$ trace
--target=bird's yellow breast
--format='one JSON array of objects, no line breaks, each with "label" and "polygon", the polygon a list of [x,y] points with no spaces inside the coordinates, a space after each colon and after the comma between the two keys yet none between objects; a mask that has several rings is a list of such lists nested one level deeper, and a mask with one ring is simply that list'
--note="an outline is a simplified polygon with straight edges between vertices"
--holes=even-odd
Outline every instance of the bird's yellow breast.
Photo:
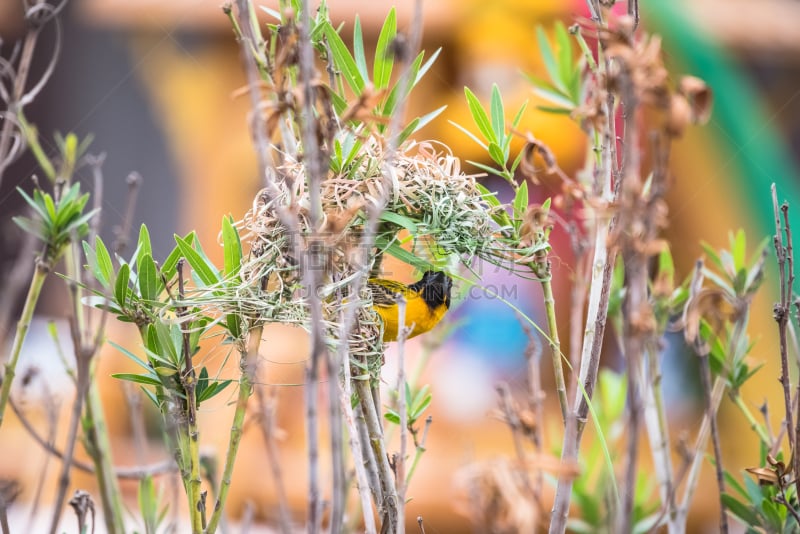
[{"label": "bird's yellow breast", "polygon": [[[447,311],[447,307],[443,304],[434,309],[430,309],[421,296],[411,293],[407,293],[404,326],[410,328],[413,324],[413,329],[406,338],[411,338],[431,330],[442,318]],[[388,342],[397,340],[399,328],[398,305],[394,304],[387,306],[377,305],[373,307],[383,320],[384,328],[383,341]]]}]

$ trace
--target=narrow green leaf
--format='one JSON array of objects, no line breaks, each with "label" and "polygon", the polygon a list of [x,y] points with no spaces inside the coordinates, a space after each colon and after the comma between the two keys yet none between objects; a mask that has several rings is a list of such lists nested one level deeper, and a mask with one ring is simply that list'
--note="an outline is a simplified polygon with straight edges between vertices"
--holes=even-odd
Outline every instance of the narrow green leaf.
[{"label": "narrow green leaf", "polygon": [[177,374],[177,369],[172,367],[164,366],[155,366],[154,371],[160,376],[169,377],[173,376]]},{"label": "narrow green leaf", "polygon": [[130,274],[130,268],[127,264],[123,264],[118,271],[114,291],[116,301],[119,306],[124,309],[128,300],[129,288],[128,286]]},{"label": "narrow green leaf", "polygon": [[737,272],[747,267],[746,254],[746,236],[744,231],[740,228],[735,234],[731,234],[730,238],[734,266]]},{"label": "narrow green leaf", "polygon": [[361,23],[358,15],[356,13],[354,26],[353,45],[354,58],[358,71],[363,79],[369,79],[369,76],[364,46]]},{"label": "narrow green leaf", "polygon": [[172,334],[173,330],[178,330],[178,334],[180,334],[178,327],[173,325],[172,327],[168,326],[161,322],[157,322],[153,324],[160,348],[159,354],[176,367],[182,363],[182,345],[180,336],[178,336],[177,342]]},{"label": "narrow green leaf", "polygon": [[139,291],[142,299],[149,301],[154,301],[158,299],[160,291],[160,281],[158,277],[155,263],[149,254],[140,255],[138,278]]},{"label": "narrow green leaf", "polygon": [[555,104],[559,107],[562,107],[571,110],[575,108],[575,104],[568,97],[554,89],[548,87],[541,86],[533,88],[533,92],[539,96]]},{"label": "narrow green leaf", "polygon": [[399,260],[407,264],[415,267],[423,271],[431,270],[433,266],[430,263],[414,254],[404,249],[395,241],[390,244],[383,249],[383,252],[387,253]]},{"label": "narrow green leaf", "polygon": [[476,167],[486,172],[503,178],[508,181],[509,179],[508,175],[501,170],[488,166],[482,163],[470,160],[467,160],[467,162]]},{"label": "narrow green leaf", "polygon": [[48,237],[47,233],[40,219],[36,220],[32,220],[28,218],[19,216],[12,217],[13,222],[19,226],[22,230],[35,236],[42,241],[47,241]]},{"label": "narrow green leaf", "polygon": [[398,137],[398,142],[401,143],[410,135],[415,133],[424,127],[442,113],[447,107],[443,106],[411,121]]},{"label": "narrow green leaf", "polygon": [[506,159],[502,149],[498,144],[493,141],[489,143],[488,150],[489,155],[494,162],[501,167],[505,167]]},{"label": "narrow green leaf", "polygon": [[391,423],[399,425],[400,423],[400,418],[398,414],[394,411],[388,410],[384,415],[385,419]]},{"label": "narrow green leaf", "polygon": [[103,287],[109,288],[113,280],[114,272],[112,261],[109,253],[101,238],[98,235],[95,240],[95,251],[97,262],[98,274],[101,276],[97,279]]},{"label": "narrow green leaf", "polygon": [[239,234],[237,229],[233,223],[233,218],[230,216],[224,216],[222,222],[222,233],[224,257],[224,274],[226,279],[236,275],[241,267],[242,251],[242,246]]},{"label": "narrow green leaf", "polygon": [[398,102],[402,91],[406,97],[407,92],[415,85],[418,78],[418,72],[421,65],[424,54],[420,52],[410,66],[408,76],[415,80],[410,88],[407,83],[401,83],[405,80],[401,78],[395,83],[381,107],[379,105],[380,114],[385,117],[391,116]]},{"label": "narrow green leaf", "polygon": [[414,85],[416,85],[426,74],[437,59],[443,49],[440,46],[431,56],[420,68],[414,80]]},{"label": "narrow green leaf", "polygon": [[[164,262],[161,269],[165,277],[169,280],[175,276],[177,263],[181,259],[182,255],[180,247],[176,245],[170,253]],[[196,240],[196,233],[193,231],[184,236],[183,240],[190,245],[194,244]]]},{"label": "narrow green leaf", "polygon": [[563,92],[567,92],[566,87],[561,79],[559,69],[550,44],[542,27],[538,26],[536,29],[537,39],[542,58],[549,76],[553,85]]},{"label": "narrow green leaf", "polygon": [[481,140],[471,132],[464,127],[452,121],[448,121],[448,122],[470,138],[477,144],[483,148],[488,151],[488,146]]},{"label": "narrow green leaf", "polygon": [[146,475],[140,482],[138,490],[138,502],[141,515],[145,526],[145,530],[148,534],[155,533],[158,525],[158,500],[156,494],[155,487],[151,475]]},{"label": "narrow green leaf", "polygon": [[150,236],[149,231],[146,225],[142,224],[140,228],[137,247],[138,249],[138,255],[149,254],[152,258],[152,248]]},{"label": "narrow green leaf", "polygon": [[324,32],[330,46],[331,51],[335,67],[339,70],[347,83],[358,97],[363,91],[364,87],[364,80],[359,72],[358,67],[353,57],[350,53],[342,39],[330,23],[326,23],[324,27]]},{"label": "narrow green leaf", "polygon": [[223,381],[217,382],[213,382],[204,390],[202,395],[198,395],[197,400],[198,403],[208,400],[212,398],[221,392],[230,385],[233,381],[229,379]]},{"label": "narrow green leaf", "polygon": [[42,198],[42,193],[37,189],[34,190],[34,199],[27,195],[25,191],[19,187],[17,187],[18,193],[22,196],[26,203],[38,213],[42,220],[46,220],[48,217],[47,211],[44,206],[44,201]]},{"label": "narrow green leaf", "polygon": [[517,128],[520,123],[529,101],[525,101],[517,112],[512,122],[512,128]]},{"label": "narrow green leaf", "polygon": [[156,396],[154,392],[146,388],[142,387],[141,390],[146,397],[150,399],[151,403],[152,402],[156,409],[161,410],[161,407]]},{"label": "narrow green leaf", "polygon": [[199,278],[206,286],[211,286],[219,282],[219,277],[214,268],[208,264],[200,254],[186,241],[176,234],[174,237],[182,254]]},{"label": "narrow green leaf", "polygon": [[373,69],[373,85],[378,90],[387,88],[390,80],[394,62],[394,55],[391,50],[392,43],[396,36],[396,9],[392,7],[385,20],[378,38],[375,54]]},{"label": "narrow green leaf", "polygon": [[464,88],[469,110],[474,121],[487,141],[497,143],[497,140],[492,129],[490,121],[477,96],[467,87]]},{"label": "narrow green leaf", "polygon": [[43,198],[44,202],[44,206],[47,212],[49,219],[50,220],[55,222],[57,218],[56,215],[56,207],[54,202],[52,198],[49,194],[45,194]]},{"label": "narrow green leaf", "polygon": [[241,337],[242,331],[242,325],[241,316],[234,314],[228,314],[225,318],[225,324],[231,337],[237,339]]},{"label": "narrow green leaf", "polygon": [[571,85],[574,70],[574,66],[576,62],[573,56],[572,41],[563,22],[557,21],[555,25],[555,31],[556,43],[558,47],[558,59],[559,77],[563,82],[566,89]]},{"label": "narrow green leaf", "polygon": [[482,198],[492,207],[499,207],[501,204],[500,200],[497,197],[496,193],[489,191],[486,187],[479,183],[475,184],[477,190],[481,193]]},{"label": "narrow green leaf", "polygon": [[527,181],[522,181],[516,192],[513,204],[514,213],[515,219],[519,219],[521,220],[525,213],[529,204],[529,199]]},{"label": "narrow green leaf", "polygon": [[572,113],[572,109],[550,106],[536,106],[536,110],[537,109],[546,113],[561,115],[569,115]]},{"label": "narrow green leaf", "polygon": [[490,107],[491,105],[491,121],[493,130],[495,135],[495,139],[504,141],[497,144],[505,144],[505,124],[504,109],[501,95],[497,84],[493,84],[491,94]]},{"label": "narrow green leaf", "polygon": [[397,225],[408,230],[411,234],[416,236],[418,232],[417,226],[415,221],[409,217],[390,211],[385,211],[380,214],[379,220]]},{"label": "narrow green leaf", "polygon": [[161,386],[162,384],[160,380],[149,375],[142,375],[131,373],[117,373],[110,376],[122,380],[146,385]]},{"label": "narrow green leaf", "polygon": [[415,118],[409,122],[407,126],[398,134],[397,141],[398,145],[402,144],[411,134],[418,130],[419,126],[420,120],[419,118]]},{"label": "narrow green leaf", "polygon": [[142,367],[146,369],[150,369],[149,365],[144,361],[127,349],[116,343],[112,341],[107,341],[110,345],[118,350],[124,355]]}]

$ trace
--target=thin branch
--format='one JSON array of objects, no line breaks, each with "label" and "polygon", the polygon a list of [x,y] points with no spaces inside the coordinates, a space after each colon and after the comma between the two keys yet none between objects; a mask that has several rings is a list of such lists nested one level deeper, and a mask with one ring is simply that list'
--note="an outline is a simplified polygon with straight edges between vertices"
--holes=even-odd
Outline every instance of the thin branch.
[{"label": "thin branch", "polygon": [[[775,226],[775,232],[773,239],[779,270],[779,279],[780,301],[773,306],[773,316],[778,326],[780,346],[781,375],[780,380],[783,392],[785,415],[784,419],[786,429],[794,429],[794,423],[791,398],[791,385],[789,373],[788,360],[787,327],[790,314],[789,303],[792,288],[787,283],[786,265],[788,258],[788,251],[783,241],[782,230],[777,194],[774,182],[771,187]],[[796,450],[796,435],[789,431],[788,438],[790,453]],[[793,454],[794,460],[793,468],[797,474],[800,458],[797,454]]]},{"label": "thin branch", "polygon": [[395,461],[395,474],[397,489],[397,534],[405,534],[405,498],[407,489],[406,470],[407,441],[408,437],[408,408],[406,401],[405,353],[405,342],[410,330],[406,325],[406,310],[407,302],[403,295],[397,295],[398,315],[398,336],[397,340],[398,348],[398,373],[396,390],[398,403],[397,407],[399,416],[400,451]]}]

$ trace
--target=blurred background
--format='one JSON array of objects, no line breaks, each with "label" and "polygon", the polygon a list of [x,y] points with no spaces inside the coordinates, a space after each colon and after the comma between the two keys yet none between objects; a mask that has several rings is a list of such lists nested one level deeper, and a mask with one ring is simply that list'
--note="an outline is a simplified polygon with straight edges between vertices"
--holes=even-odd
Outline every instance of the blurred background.
[{"label": "blurred background", "polygon": [[[70,0],[63,15],[63,45],[53,78],[27,113],[47,141],[55,131],[94,135],[91,152],[104,152],[103,237],[111,240],[113,227],[121,223],[127,191],[125,179],[134,170],[143,177],[133,224],[149,225],[156,260],[172,249],[173,234],[196,230],[210,257],[221,264],[223,250],[215,245],[223,215],[243,216],[260,186],[246,119],[250,100],[235,95],[245,84],[238,46],[217,0]],[[753,246],[773,232],[769,183],[777,182],[779,199],[789,199],[795,215],[800,212],[797,166],[800,158],[800,3],[789,0],[706,0],[663,2],[641,0],[643,30],[661,34],[670,70],[702,77],[715,90],[715,108],[709,126],[692,129],[673,146],[669,236],[680,280],[689,273],[704,240],[717,248],[727,245],[727,232],[744,227]],[[521,392],[525,386],[525,350],[529,340],[510,306],[475,289],[462,288],[453,334],[436,350],[416,339],[406,349],[407,369],[426,361],[420,382],[431,384],[433,422],[422,464],[409,490],[408,518],[423,515],[428,532],[469,532],[465,490],[458,477],[464,468],[514,451],[507,426],[492,415],[497,405],[496,384],[502,380]],[[412,96],[410,114],[417,116],[447,104],[446,112],[415,137],[441,141],[463,160],[485,160],[482,150],[448,121],[472,127],[462,91],[465,84],[484,99],[495,82],[501,87],[508,112],[530,101],[520,131],[529,131],[552,147],[562,168],[572,174],[582,165],[585,151],[583,134],[569,119],[536,111],[538,101],[522,73],[545,76],[535,40],[535,27],[587,15],[583,1],[441,0],[425,2],[424,47],[429,54],[441,46],[440,58]],[[262,382],[276,386],[277,424],[283,431],[280,452],[289,499],[298,521],[305,511],[306,485],[302,386],[307,344],[304,332],[278,327],[267,329],[261,372]],[[47,429],[46,403],[67,407],[73,390],[46,332],[46,321],[66,314],[67,298],[58,285],[40,304],[21,367],[38,370],[37,380],[17,394],[34,424]],[[35,162],[26,156],[7,170],[0,192],[0,278],[6,282],[4,298],[20,303],[29,274],[15,279],[11,270],[22,243],[21,233],[9,220],[24,208],[15,187],[29,188]],[[235,518],[251,504],[259,520],[275,520],[275,493],[257,430],[246,432],[232,486],[229,510]],[[779,408],[777,333],[770,311],[778,288],[773,265],[755,305],[750,334],[765,365],[744,393],[756,409],[765,399]],[[134,443],[124,387],[108,377],[101,382],[117,464],[165,458],[155,425],[157,414],[148,412],[152,439],[144,449]],[[22,482],[21,505],[32,500],[47,458],[13,417],[6,425],[0,445],[0,478]],[[699,392],[692,362],[676,349],[665,380],[676,431],[696,432]],[[738,413],[722,409],[722,432],[737,439],[722,439],[728,469],[735,471],[758,462],[757,443]],[[343,35],[351,35],[354,14],[361,18],[366,40],[374,43],[391,1],[330,0],[332,18],[345,24]],[[541,323],[540,288],[500,272],[487,271],[482,282]],[[554,274],[563,340],[567,337],[569,291],[573,266],[568,232],[558,225],[554,231]],[[204,447],[223,455],[232,410],[223,394],[202,413],[201,427],[221,429],[201,437]],[[0,3],[0,34],[6,47],[24,33],[21,2],[6,0]],[[715,492],[700,492],[692,525],[712,530],[717,518]],[[104,350],[98,376],[129,370],[128,362],[113,350]],[[560,423],[553,393],[546,400],[552,420],[541,423],[552,451]],[[40,73],[51,56],[54,38],[50,30],[40,41],[34,71]],[[111,324],[108,339],[136,348],[136,332]],[[410,1],[398,4],[398,27],[408,29],[412,9]],[[559,191],[546,183],[533,191],[537,203]],[[384,376],[389,383],[396,374],[395,353],[390,349]],[[394,264],[391,277],[408,281],[414,274]],[[222,349],[209,347],[205,359],[223,362]],[[78,475],[72,486],[91,490],[92,479]],[[43,497],[54,487],[55,469],[50,469]],[[552,392],[552,371],[545,368],[546,390]],[[136,486],[122,485],[133,502]],[[715,484],[708,464],[704,483]],[[607,364],[614,366],[612,340]],[[490,189],[502,189],[502,184],[489,180]]]}]

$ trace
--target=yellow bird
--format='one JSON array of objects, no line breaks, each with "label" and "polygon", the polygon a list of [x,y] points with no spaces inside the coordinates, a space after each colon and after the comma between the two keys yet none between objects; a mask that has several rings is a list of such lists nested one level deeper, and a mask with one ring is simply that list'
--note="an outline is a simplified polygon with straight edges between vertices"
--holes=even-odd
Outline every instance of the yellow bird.
[{"label": "yellow bird", "polygon": [[404,327],[414,327],[406,338],[411,338],[431,330],[442,318],[449,309],[452,284],[452,279],[443,272],[427,271],[418,282],[408,285],[393,280],[373,278],[368,281],[368,287],[372,293],[373,307],[383,321],[384,327],[383,342],[397,341],[399,326],[397,295],[402,295],[406,301]]}]

